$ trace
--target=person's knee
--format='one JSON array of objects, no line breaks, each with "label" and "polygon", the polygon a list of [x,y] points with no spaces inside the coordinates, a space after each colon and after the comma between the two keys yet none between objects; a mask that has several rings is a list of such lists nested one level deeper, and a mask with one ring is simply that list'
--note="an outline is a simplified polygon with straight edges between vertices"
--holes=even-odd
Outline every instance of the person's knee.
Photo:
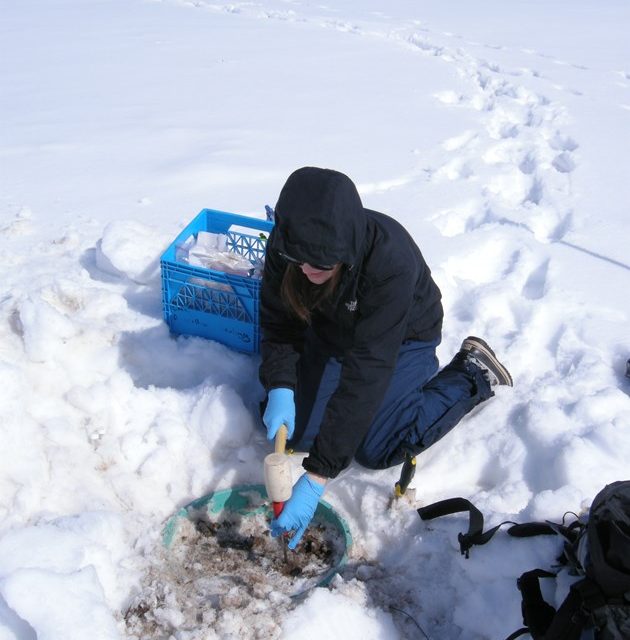
[{"label": "person's knee", "polygon": [[363,452],[357,452],[355,455],[355,461],[362,466],[368,469],[373,470],[377,470],[383,468],[380,464],[380,460],[372,456],[368,456]]},{"label": "person's knee", "polygon": [[[366,468],[372,470],[382,470],[396,465],[399,461],[396,461],[397,456],[393,453],[385,451],[368,451],[361,447],[355,454],[354,458],[357,463]],[[402,454],[399,459],[402,461]]]}]

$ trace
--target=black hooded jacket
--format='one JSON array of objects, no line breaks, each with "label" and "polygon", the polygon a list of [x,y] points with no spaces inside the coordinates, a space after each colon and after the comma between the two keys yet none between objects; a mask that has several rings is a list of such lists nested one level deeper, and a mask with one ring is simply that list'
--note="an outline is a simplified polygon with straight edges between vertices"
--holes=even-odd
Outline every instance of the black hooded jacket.
[{"label": "black hooded jacket", "polygon": [[259,378],[267,390],[283,387],[295,389],[297,364],[308,327],[284,305],[280,295],[281,283],[288,263],[281,253],[312,265],[344,263],[341,280],[332,297],[312,312],[311,327],[317,336],[343,364],[338,388],[328,403],[318,436],[303,464],[306,469],[331,479],[350,463],[383,399],[394,369],[401,344],[406,341],[428,341],[440,337],[443,313],[440,292],[420,251],[411,237],[399,223],[383,214],[363,208],[355,186],[347,176],[333,170],[305,167],[294,172],[283,187],[275,210],[276,224],[268,240],[261,296],[262,361]]}]

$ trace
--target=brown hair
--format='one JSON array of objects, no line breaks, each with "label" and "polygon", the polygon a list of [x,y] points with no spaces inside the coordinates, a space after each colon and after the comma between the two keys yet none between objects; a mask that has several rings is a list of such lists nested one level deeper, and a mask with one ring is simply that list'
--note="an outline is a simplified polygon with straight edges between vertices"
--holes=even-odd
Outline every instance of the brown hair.
[{"label": "brown hair", "polygon": [[310,324],[312,311],[333,295],[341,279],[342,265],[337,265],[331,278],[326,282],[320,285],[312,284],[302,272],[298,265],[291,263],[287,265],[281,286],[281,295],[284,303],[295,315],[307,324]]}]

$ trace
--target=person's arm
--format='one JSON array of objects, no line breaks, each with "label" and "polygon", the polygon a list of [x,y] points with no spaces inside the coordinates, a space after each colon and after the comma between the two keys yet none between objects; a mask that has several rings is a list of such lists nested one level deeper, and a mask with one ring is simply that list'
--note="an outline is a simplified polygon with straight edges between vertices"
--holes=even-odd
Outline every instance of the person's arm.
[{"label": "person's arm", "polygon": [[307,472],[307,475],[314,481],[319,483],[320,484],[325,486],[327,484],[328,478],[325,477],[311,472]]},{"label": "person's arm", "polygon": [[417,275],[413,269],[403,269],[380,280],[360,303],[353,347],[344,355],[339,385],[328,403],[319,433],[303,465],[307,471],[328,478],[333,478],[349,464],[370,426],[387,390],[406,331],[408,314],[413,303],[414,287]]},{"label": "person's arm", "polygon": [[304,325],[299,319],[288,312],[281,298],[281,287],[287,263],[272,248],[276,231],[274,227],[268,240],[260,297],[260,324],[262,336],[261,347],[262,362],[260,368],[260,379],[266,391],[276,388],[286,388],[294,390],[296,385],[296,367],[304,335]]},{"label": "person's arm", "polygon": [[315,513],[320,498],[324,491],[326,479],[307,472],[302,475],[293,488],[291,497],[285,503],[279,516],[271,521],[271,535],[275,537],[292,532],[294,533],[288,544],[289,549],[295,549],[305,532]]}]

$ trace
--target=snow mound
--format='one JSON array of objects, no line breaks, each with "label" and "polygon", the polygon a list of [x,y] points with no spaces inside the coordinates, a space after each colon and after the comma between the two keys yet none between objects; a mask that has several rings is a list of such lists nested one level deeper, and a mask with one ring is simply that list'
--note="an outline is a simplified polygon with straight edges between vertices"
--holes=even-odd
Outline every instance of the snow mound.
[{"label": "snow mound", "polygon": [[102,238],[98,241],[96,249],[96,261],[97,267],[106,273],[119,277],[125,277],[139,284],[146,284],[155,280],[159,271],[159,257],[168,246],[170,242],[170,237],[154,228],[132,220],[110,222],[104,229]]}]

